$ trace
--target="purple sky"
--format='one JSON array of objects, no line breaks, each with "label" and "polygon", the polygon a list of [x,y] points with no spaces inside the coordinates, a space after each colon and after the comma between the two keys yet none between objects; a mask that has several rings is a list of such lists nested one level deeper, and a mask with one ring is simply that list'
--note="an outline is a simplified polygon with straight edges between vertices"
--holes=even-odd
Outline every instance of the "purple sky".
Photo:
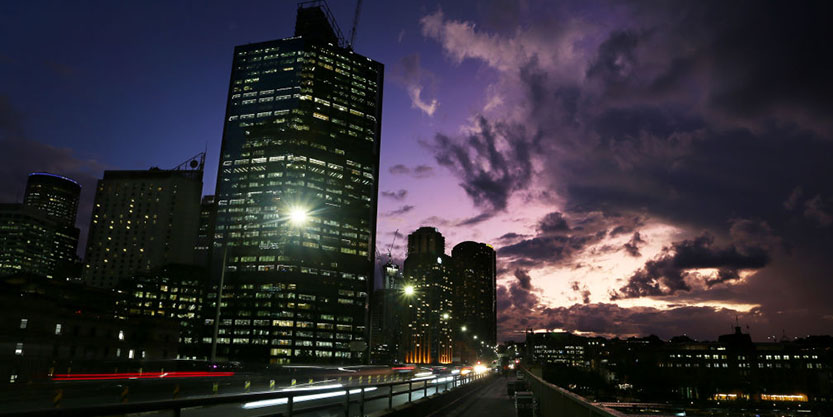
[{"label": "purple sky", "polygon": [[[450,247],[463,240],[487,241],[499,251],[499,331],[502,338],[519,338],[524,328],[559,329],[606,335],[687,335],[712,339],[728,330],[737,315],[757,339],[833,332],[833,180],[833,54],[829,47],[831,6],[824,2],[592,2],[582,1],[386,2],[365,0],[355,50],[386,64],[378,242],[384,254],[397,229],[404,235],[425,224],[439,227]],[[0,3],[0,177],[0,201],[19,200],[28,171],[51,171],[78,179],[85,186],[79,224],[86,231],[94,183],[104,169],[145,169],[151,166],[172,167],[207,147],[206,193],[213,192],[233,45],[291,36],[294,22],[295,3],[268,1],[204,2],[36,2]],[[355,2],[330,2],[344,32],[349,32]],[[404,256],[401,236],[392,250],[396,259]]]}]

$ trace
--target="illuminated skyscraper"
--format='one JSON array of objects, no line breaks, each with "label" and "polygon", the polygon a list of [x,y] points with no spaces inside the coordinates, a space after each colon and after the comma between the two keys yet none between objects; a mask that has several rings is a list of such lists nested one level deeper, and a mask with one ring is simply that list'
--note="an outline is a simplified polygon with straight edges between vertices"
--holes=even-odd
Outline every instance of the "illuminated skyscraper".
[{"label": "illuminated skyscraper", "polygon": [[401,349],[404,353],[404,362],[429,364],[434,363],[446,364],[452,362],[453,354],[452,328],[454,303],[453,296],[453,272],[451,258],[444,254],[444,238],[434,227],[422,227],[408,236],[409,246],[408,256],[404,262],[403,301],[407,303],[406,318],[407,323],[403,330],[403,339]]},{"label": "illuminated skyscraper", "polygon": [[212,260],[214,271],[219,271],[225,259],[225,274],[214,274],[225,281],[217,351],[219,358],[267,361],[273,363],[321,361],[344,362],[359,360],[366,353],[368,296],[373,274],[382,99],[383,65],[349,49],[324,3],[299,5],[294,37],[238,46],[234,53],[216,193],[217,211]]}]

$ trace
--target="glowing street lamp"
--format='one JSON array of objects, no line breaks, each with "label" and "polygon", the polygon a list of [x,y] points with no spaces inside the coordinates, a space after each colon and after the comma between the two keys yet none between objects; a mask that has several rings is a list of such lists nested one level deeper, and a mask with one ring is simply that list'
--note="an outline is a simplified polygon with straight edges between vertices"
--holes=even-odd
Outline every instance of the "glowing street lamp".
[{"label": "glowing street lamp", "polygon": [[477,337],[479,336],[475,335],[474,334],[473,339],[477,340],[479,338]]},{"label": "glowing street lamp", "polygon": [[467,330],[467,328],[465,325],[461,327],[461,331],[464,332],[468,331]]},{"label": "glowing street lamp", "polygon": [[307,211],[304,209],[299,207],[295,207],[290,210],[289,217],[291,223],[296,226],[301,226],[307,222],[308,216]]},{"label": "glowing street lamp", "polygon": [[408,285],[404,287],[404,293],[406,296],[410,296],[414,294],[415,292],[415,290],[413,286],[412,285]]}]

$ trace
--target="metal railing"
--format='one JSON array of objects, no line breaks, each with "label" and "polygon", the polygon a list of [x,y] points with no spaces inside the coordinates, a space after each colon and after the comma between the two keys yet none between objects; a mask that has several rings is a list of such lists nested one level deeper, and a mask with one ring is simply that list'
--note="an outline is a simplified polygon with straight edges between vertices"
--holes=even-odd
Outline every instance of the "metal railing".
[{"label": "metal railing", "polygon": [[546,381],[523,368],[524,375],[535,398],[538,404],[539,413],[539,417],[561,417],[576,416],[599,417],[627,417],[623,413],[592,403],[583,397]]},{"label": "metal railing", "polygon": [[[69,408],[54,408],[12,412],[0,411],[0,417],[12,417],[83,416],[87,417],[119,415],[148,412],[172,412],[175,417],[181,416],[182,411],[190,408],[229,405],[240,405],[242,409],[265,408],[272,407],[263,414],[291,416],[328,409],[341,409],[346,417],[351,417],[351,410],[356,409],[359,415],[364,416],[367,403],[387,398],[387,403],[384,409],[393,409],[395,398],[407,396],[406,404],[415,400],[413,393],[421,393],[421,398],[446,392],[484,377],[485,375],[470,374],[465,376],[458,375],[436,376],[395,382],[320,388],[308,387],[301,389],[282,389],[278,391],[270,391],[235,394],[226,394],[156,401],[98,405]],[[366,394],[375,391],[383,391],[379,394],[371,395]],[[304,406],[300,403],[322,401]]]}]

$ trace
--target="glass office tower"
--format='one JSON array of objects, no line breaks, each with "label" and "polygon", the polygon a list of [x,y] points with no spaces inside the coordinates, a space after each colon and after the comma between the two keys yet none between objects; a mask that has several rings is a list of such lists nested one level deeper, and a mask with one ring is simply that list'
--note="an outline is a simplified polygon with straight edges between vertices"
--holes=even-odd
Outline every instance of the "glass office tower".
[{"label": "glass office tower", "polygon": [[217,342],[217,357],[235,360],[267,361],[271,363],[310,362],[355,362],[366,356],[367,305],[374,265],[376,209],[382,99],[383,65],[348,49],[325,5],[307,3],[299,6],[294,37],[235,47],[216,193],[217,211],[211,264],[217,272],[215,278],[224,282]]}]

